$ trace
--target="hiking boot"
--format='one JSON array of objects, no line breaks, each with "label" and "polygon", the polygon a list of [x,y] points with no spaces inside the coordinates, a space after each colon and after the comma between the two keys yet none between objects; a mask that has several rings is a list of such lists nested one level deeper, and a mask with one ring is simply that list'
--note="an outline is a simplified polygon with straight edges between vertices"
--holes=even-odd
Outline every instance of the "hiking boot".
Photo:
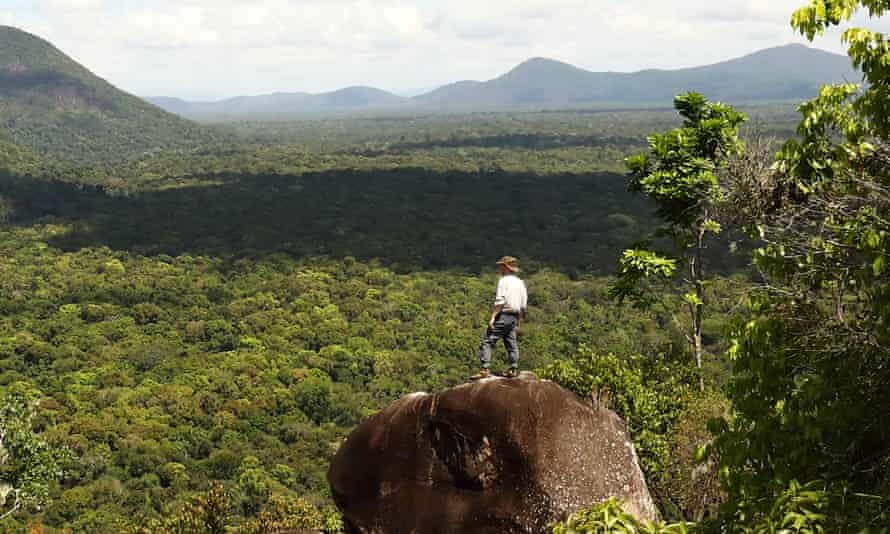
[{"label": "hiking boot", "polygon": [[518,378],[520,374],[520,373],[519,369],[515,367],[511,367],[506,371],[505,372],[503,376],[506,378]]},{"label": "hiking boot", "polygon": [[478,380],[482,379],[487,378],[490,376],[490,372],[488,368],[482,368],[478,373],[470,377],[470,380]]}]

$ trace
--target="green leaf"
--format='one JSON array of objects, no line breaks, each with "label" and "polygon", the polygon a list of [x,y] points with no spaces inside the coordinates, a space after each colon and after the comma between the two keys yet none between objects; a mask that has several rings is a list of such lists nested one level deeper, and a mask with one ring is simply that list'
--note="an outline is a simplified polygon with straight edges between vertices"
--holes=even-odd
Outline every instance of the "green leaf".
[{"label": "green leaf", "polygon": [[884,254],[880,254],[874,261],[872,265],[873,271],[874,276],[880,276],[884,272],[886,263],[886,257]]},{"label": "green leaf", "polygon": [[684,301],[694,306],[700,306],[704,304],[700,297],[694,293],[686,293],[683,297]]}]

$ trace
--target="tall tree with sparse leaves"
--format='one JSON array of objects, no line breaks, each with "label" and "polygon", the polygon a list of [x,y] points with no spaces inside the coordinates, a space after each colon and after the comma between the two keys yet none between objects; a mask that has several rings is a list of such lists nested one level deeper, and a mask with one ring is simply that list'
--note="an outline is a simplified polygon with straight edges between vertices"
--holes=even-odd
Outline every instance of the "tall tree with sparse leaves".
[{"label": "tall tree with sparse leaves", "polygon": [[[727,156],[741,150],[738,134],[740,126],[746,119],[745,115],[724,104],[710,102],[699,93],[688,93],[675,98],[674,105],[684,120],[682,127],[649,137],[650,152],[627,158],[626,164],[630,172],[632,190],[643,193],[655,203],[658,216],[665,222],[659,236],[669,238],[673,249],[666,253],[650,249],[645,245],[626,250],[621,258],[618,282],[612,289],[612,295],[620,300],[629,299],[646,308],[657,302],[659,294],[665,294],[652,286],[678,284],[685,288],[684,300],[688,310],[692,326],[686,335],[698,368],[702,366],[702,329],[707,273],[703,262],[708,236],[717,234],[722,230],[716,219],[716,210],[723,197],[717,171]],[[671,306],[665,306],[672,313]]]}]

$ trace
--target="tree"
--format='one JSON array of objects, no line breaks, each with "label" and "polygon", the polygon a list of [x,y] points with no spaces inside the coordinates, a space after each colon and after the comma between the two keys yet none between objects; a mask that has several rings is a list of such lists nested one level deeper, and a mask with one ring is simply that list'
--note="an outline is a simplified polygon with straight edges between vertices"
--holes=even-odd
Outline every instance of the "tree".
[{"label": "tree", "polygon": [[122,531],[131,534],[221,534],[230,531],[228,527],[232,518],[233,500],[232,494],[218,482],[213,482],[206,492],[191,496],[181,509],[175,513],[162,518],[145,521],[145,524],[122,529]]},{"label": "tree", "polygon": [[[719,233],[721,228],[715,218],[716,208],[723,196],[717,177],[718,169],[727,156],[740,150],[738,130],[747,117],[724,104],[708,102],[701,94],[689,93],[675,97],[674,105],[684,119],[683,127],[649,137],[650,152],[627,158],[626,164],[630,172],[632,190],[643,193],[655,203],[658,215],[665,223],[660,234],[672,243],[672,253],[664,254],[639,246],[625,251],[620,261],[619,280],[612,289],[612,295],[619,299],[630,298],[640,305],[649,306],[657,301],[656,293],[652,291],[651,284],[666,284],[678,281],[688,290],[683,297],[691,320],[691,331],[686,335],[698,368],[702,367],[702,331],[706,276],[704,257],[707,236]],[[679,268],[685,264],[689,273],[681,278]]]},{"label": "tree", "polygon": [[[753,256],[765,283],[750,295],[750,316],[740,319],[733,329],[730,355],[735,373],[729,389],[735,412],[732,418],[720,423],[714,447],[729,500],[722,519],[731,531],[743,525],[771,525],[777,529],[801,501],[808,501],[810,531],[863,532],[890,524],[890,427],[885,418],[890,409],[890,327],[890,270],[886,267],[890,248],[890,122],[890,43],[882,35],[853,27],[842,34],[854,63],[862,70],[867,86],[848,84],[824,87],[817,98],[800,106],[799,138],[784,145],[777,158],[779,206],[766,210],[757,222],[758,236],[765,244]],[[876,17],[890,9],[890,1],[816,0],[793,15],[792,25],[811,39],[829,27],[841,24],[863,7]]]},{"label": "tree", "polygon": [[263,468],[258,459],[252,456],[247,456],[242,462],[238,479],[238,488],[242,497],[242,504],[247,516],[253,516],[259,511],[269,498],[271,494],[270,477]]},{"label": "tree", "polygon": [[49,501],[49,485],[63,476],[65,463],[70,459],[68,449],[52,447],[33,430],[31,424],[35,416],[35,404],[18,395],[9,395],[0,402],[0,521],[27,508],[39,509]]},{"label": "tree", "polygon": [[304,531],[323,532],[327,534],[338,534],[344,531],[342,519],[335,509],[320,509],[302,498],[288,498],[277,494],[271,498],[265,508],[254,518],[241,527],[239,534],[270,534],[280,532]]},{"label": "tree", "polygon": [[[858,93],[851,101],[852,107],[845,111],[853,111],[847,117],[846,126],[861,134],[870,133],[886,138],[890,133],[890,88],[887,84],[890,77],[890,65],[887,60],[890,55],[890,40],[882,33],[859,27],[850,27],[843,32],[842,41],[848,45],[848,54],[856,67],[861,69],[867,87]],[[879,17],[890,11],[890,0],[811,0],[811,4],[796,11],[792,17],[792,26],[811,41],[818,35],[822,36],[826,29],[837,26],[849,20],[861,9],[865,9],[871,17]],[[834,106],[824,96],[814,101],[814,110],[830,111]],[[858,87],[849,84],[836,87],[842,94],[849,91],[850,97]],[[837,116],[838,108],[828,115]],[[867,119],[868,125],[855,118]]]},{"label": "tree", "polygon": [[300,410],[317,423],[321,422],[329,418],[331,414],[333,383],[328,375],[317,369],[312,369],[294,388],[295,401]]}]

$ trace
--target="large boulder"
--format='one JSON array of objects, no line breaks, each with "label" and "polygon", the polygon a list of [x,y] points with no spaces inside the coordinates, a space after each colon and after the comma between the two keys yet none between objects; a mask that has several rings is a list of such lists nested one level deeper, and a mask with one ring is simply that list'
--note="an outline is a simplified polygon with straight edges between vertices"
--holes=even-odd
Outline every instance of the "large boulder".
[{"label": "large boulder", "polygon": [[437,394],[416,393],[400,399],[356,428],[341,446],[329,467],[328,478],[335,499],[351,531],[365,534],[510,533],[543,533],[552,522],[564,519],[569,513],[614,496],[623,502],[627,511],[642,519],[654,519],[657,514],[623,422],[613,411],[581,401],[577,396],[554,383],[524,373],[519,379],[491,378],[456,387]]}]

